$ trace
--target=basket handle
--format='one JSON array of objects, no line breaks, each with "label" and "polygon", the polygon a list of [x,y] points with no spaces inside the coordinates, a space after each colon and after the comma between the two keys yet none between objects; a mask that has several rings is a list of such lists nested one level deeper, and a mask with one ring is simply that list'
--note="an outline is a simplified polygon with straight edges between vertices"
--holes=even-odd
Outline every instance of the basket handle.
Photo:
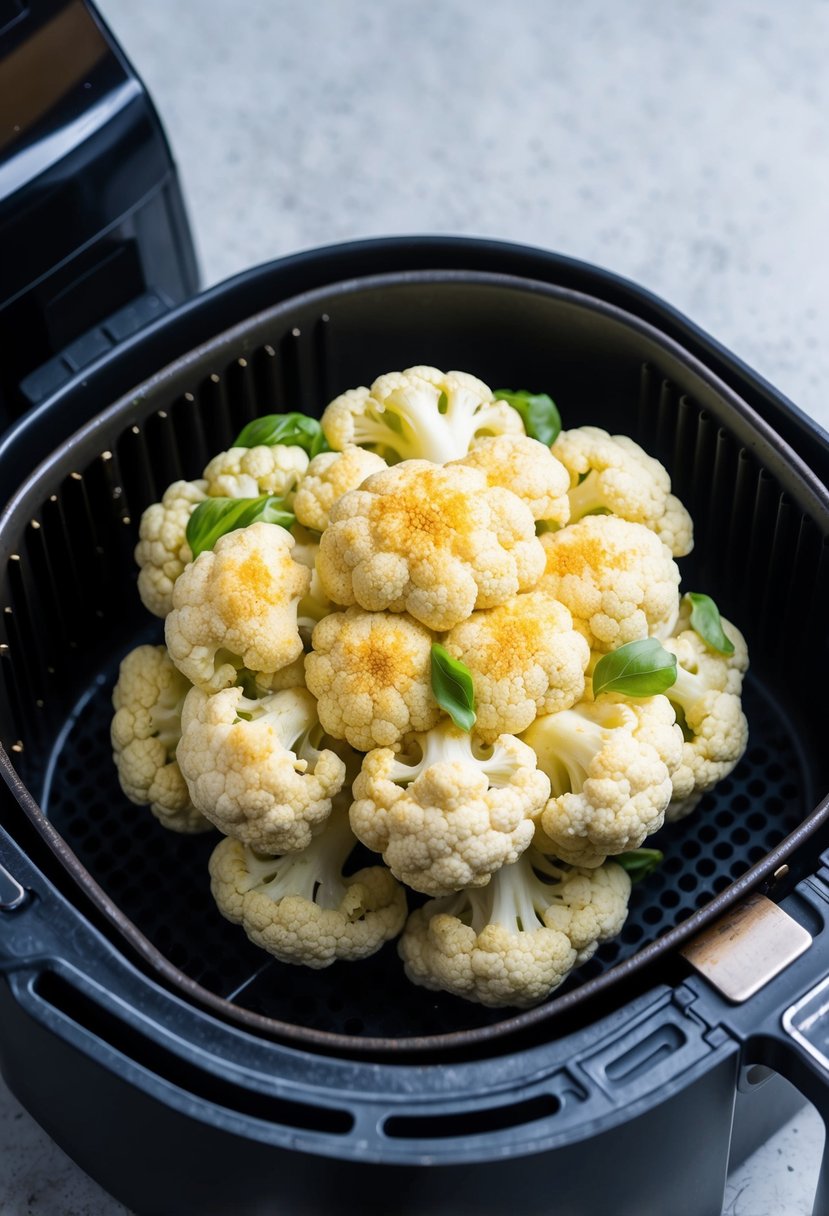
[{"label": "basket handle", "polygon": [[[744,1065],[764,1065],[786,1078],[816,1107],[829,1133],[829,885],[823,880],[829,873],[826,868],[801,882],[779,905],[757,893],[702,933],[682,953],[700,974],[688,983],[698,994],[693,1007],[712,1025],[720,1025],[742,1045]],[[828,1134],[813,1207],[813,1216],[825,1216],[829,1210],[829,1138]]]}]

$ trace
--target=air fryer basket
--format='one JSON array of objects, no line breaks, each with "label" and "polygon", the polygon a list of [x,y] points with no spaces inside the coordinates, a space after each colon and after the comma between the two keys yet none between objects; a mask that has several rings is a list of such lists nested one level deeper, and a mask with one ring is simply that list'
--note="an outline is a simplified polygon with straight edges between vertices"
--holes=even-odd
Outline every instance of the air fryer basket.
[{"label": "air fryer basket", "polygon": [[[507,276],[467,272],[416,272],[354,280],[310,292],[252,318],[170,366],[93,420],[42,465],[12,501],[1,523],[0,737],[23,785],[18,800],[106,922],[159,978],[229,1019],[277,1037],[329,1050],[376,1053],[461,1048],[554,1021],[656,961],[788,861],[797,876],[796,850],[825,820],[829,762],[809,694],[828,676],[826,647],[809,646],[809,662],[792,661],[793,647],[820,635],[829,596],[826,494],[818,481],[747,406],[683,349],[640,320],[584,295]],[[415,988],[404,978],[393,944],[368,961],[312,972],[271,961],[217,914],[209,895],[205,866],[215,837],[179,838],[123,799],[109,749],[110,694],[121,656],[138,642],[160,640],[161,631],[138,601],[132,552],[141,513],[175,478],[194,478],[255,414],[299,408],[317,414],[334,394],[390,369],[423,362],[471,370],[492,385],[529,386],[553,393],[567,426],[591,423],[630,434],[666,464],[695,521],[696,547],[681,563],[684,589],[706,590],[747,635],[752,663],[744,701],[752,733],[745,759],[689,819],[659,833],[666,862],[635,894],[626,928],[542,1007],[517,1016]]]}]

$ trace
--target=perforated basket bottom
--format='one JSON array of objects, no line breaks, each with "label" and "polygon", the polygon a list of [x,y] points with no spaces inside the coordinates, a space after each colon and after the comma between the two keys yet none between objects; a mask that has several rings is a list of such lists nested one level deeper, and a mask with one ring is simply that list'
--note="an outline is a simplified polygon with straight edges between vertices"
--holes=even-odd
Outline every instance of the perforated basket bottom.
[{"label": "perforated basket bottom", "polygon": [[[183,838],[162,828],[147,810],[126,802],[118,784],[110,751],[111,690],[117,675],[117,664],[95,679],[68,722],[47,765],[40,805],[89,872],[127,917],[171,963],[207,989],[257,1013],[297,1025],[349,1035],[400,1038],[472,1029],[496,1022],[505,1014],[413,986],[406,978],[393,943],[362,964],[336,964],[321,972],[279,963],[248,942],[241,929],[222,919],[210,898],[207,862],[219,834]],[[757,683],[749,678],[744,701],[751,732],[748,752],[734,773],[701,803],[694,815],[649,840],[666,854],[662,868],[634,888],[629,916],[620,938],[607,944],[567,982],[573,988],[623,960],[689,916],[746,871],[800,823],[810,809],[809,792],[791,726]]]}]

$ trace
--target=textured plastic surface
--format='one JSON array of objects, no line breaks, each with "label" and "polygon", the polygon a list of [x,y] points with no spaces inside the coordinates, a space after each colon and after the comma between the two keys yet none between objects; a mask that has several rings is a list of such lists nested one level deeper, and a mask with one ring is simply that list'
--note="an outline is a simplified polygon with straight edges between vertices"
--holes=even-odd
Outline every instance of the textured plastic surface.
[{"label": "textured plastic surface", "polygon": [[347,243],[301,253],[247,271],[176,307],[165,319],[122,343],[115,358],[105,357],[21,419],[14,430],[0,437],[0,464],[14,472],[10,487],[92,415],[145,379],[149,372],[160,369],[221,332],[277,302],[309,290],[363,275],[389,272],[404,273],[429,269],[453,272],[474,271],[516,275],[590,294],[645,320],[682,345],[740,395],[824,481],[829,480],[829,437],[794,405],[680,313],[634,283],[589,264],[543,250],[503,242],[441,237],[398,237]]}]

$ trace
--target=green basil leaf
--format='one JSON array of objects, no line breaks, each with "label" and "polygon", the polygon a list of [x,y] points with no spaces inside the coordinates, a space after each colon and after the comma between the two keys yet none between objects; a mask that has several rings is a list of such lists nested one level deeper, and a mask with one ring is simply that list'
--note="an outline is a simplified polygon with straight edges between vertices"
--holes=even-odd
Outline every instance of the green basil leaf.
[{"label": "green basil leaf", "polygon": [[257,498],[243,498],[237,499],[217,497],[207,498],[196,507],[189,519],[186,530],[186,538],[194,559],[202,552],[212,549],[219,538],[226,533],[246,527],[256,522],[264,522],[279,525],[289,530],[295,521],[295,516],[285,509],[283,501],[275,496],[264,496]]},{"label": "green basil leaf", "polygon": [[611,858],[628,873],[632,883],[637,883],[655,871],[663,861],[663,854],[660,850],[648,848],[639,848]]},{"label": "green basil leaf", "polygon": [[719,611],[715,603],[709,596],[699,593],[688,593],[685,597],[691,604],[690,624],[692,628],[710,648],[724,655],[734,654],[734,646],[723,630]]},{"label": "green basil leaf", "polygon": [[476,719],[473,681],[470,671],[462,662],[453,658],[442,645],[435,643],[431,649],[431,686],[438,704],[449,714],[456,726],[465,731],[471,731]]},{"label": "green basil leaf", "polygon": [[664,649],[655,638],[647,638],[623,645],[600,659],[593,673],[593,693],[595,698],[604,692],[615,692],[634,697],[646,697],[664,692],[676,682],[676,657]]},{"label": "green basil leaf", "polygon": [[312,458],[321,452],[330,450],[318,419],[296,412],[281,415],[277,414],[265,416],[255,419],[245,426],[233,444],[234,447],[271,446],[277,444],[302,447]]},{"label": "green basil leaf", "polygon": [[496,399],[504,400],[519,412],[522,418],[527,435],[549,446],[554,442],[562,428],[561,417],[553,400],[546,394],[534,394],[526,390],[511,390],[501,389],[494,392]]}]

